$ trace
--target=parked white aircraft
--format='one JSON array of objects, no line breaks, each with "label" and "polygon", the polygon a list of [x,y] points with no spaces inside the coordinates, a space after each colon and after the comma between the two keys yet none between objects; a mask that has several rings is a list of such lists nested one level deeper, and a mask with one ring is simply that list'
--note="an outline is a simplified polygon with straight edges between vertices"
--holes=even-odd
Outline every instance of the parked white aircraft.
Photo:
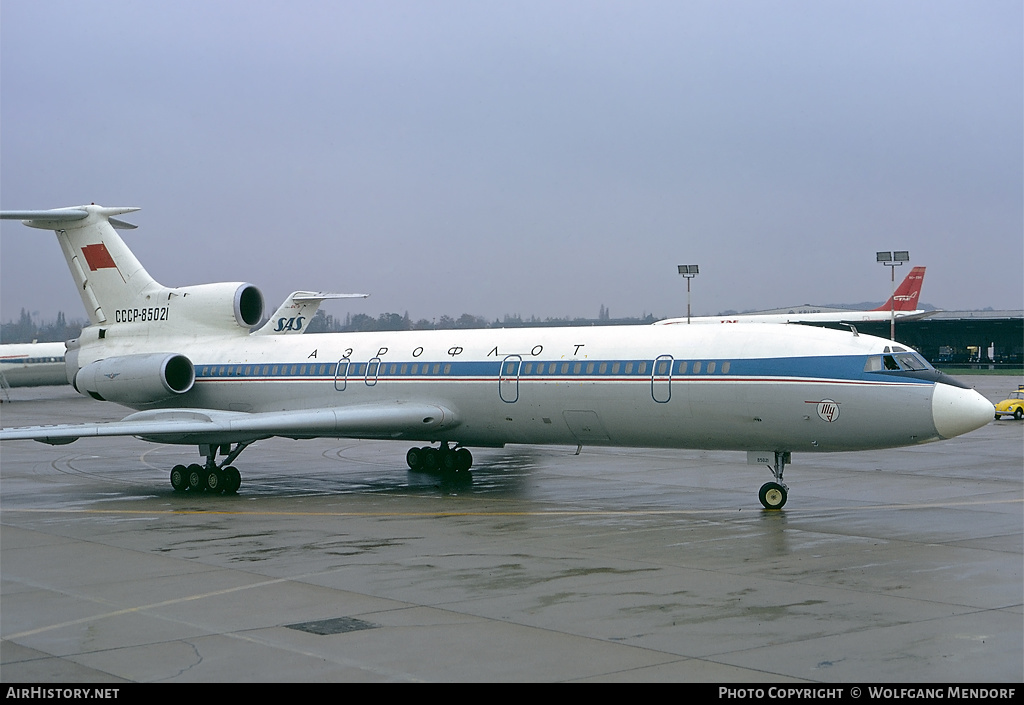
[{"label": "parked white aircraft", "polygon": [[170,474],[174,490],[236,492],[242,479],[232,462],[250,443],[274,436],[293,438],[340,437],[407,440],[439,445],[411,447],[405,456],[410,468],[467,471],[473,461],[468,446],[499,447],[512,443],[692,448],[748,451],[748,462],[767,464],[775,477],[760,489],[760,500],[767,509],[782,508],[788,497],[782,474],[792,452],[848,451],[914,445],[953,437],[986,425],[993,417],[993,405],[975,391],[935,370],[916,353],[871,336],[804,326],[653,326],[340,333],[311,336],[250,334],[263,312],[263,297],[254,285],[235,282],[173,288],[155,282],[114,230],[118,216],[138,209],[88,206],[56,210],[3,213],[32,227],[55,230],[90,319],[80,338],[68,343],[67,372],[80,393],[140,410],[118,422],[1,429],[0,440],[32,439],[51,444],[69,443],[81,437],[130,435],[154,442],[198,445],[206,465],[175,466]]},{"label": "parked white aircraft", "polygon": [[278,309],[265,324],[253,332],[260,335],[281,334],[291,335],[306,332],[309,321],[313,318],[321,303],[325,300],[349,298],[366,298],[369,294],[344,294],[317,292],[296,291],[289,295]]},{"label": "parked white aircraft", "polygon": [[0,376],[7,387],[26,387],[60,385],[68,384],[65,365],[65,342],[44,342],[42,343],[8,344],[0,345]]},{"label": "parked white aircraft", "polygon": [[853,324],[861,322],[889,321],[894,317],[898,320],[916,320],[932,315],[937,312],[917,308],[926,268],[920,265],[912,269],[891,297],[881,306],[868,310],[851,310],[809,305],[796,306],[783,310],[767,311],[754,313],[667,319],[659,321],[655,325],[726,323],[794,323],[803,324],[848,323]]}]

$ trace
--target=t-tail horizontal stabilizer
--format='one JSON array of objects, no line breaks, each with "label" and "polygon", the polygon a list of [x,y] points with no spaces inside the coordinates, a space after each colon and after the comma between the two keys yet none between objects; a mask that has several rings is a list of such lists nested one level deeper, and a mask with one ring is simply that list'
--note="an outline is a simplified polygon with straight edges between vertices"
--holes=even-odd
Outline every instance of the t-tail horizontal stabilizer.
[{"label": "t-tail horizontal stabilizer", "polygon": [[[62,225],[85,219],[90,213],[83,207],[75,207],[46,210],[10,211],[0,211],[0,219],[13,220],[21,220],[26,226],[49,230],[60,230]],[[111,217],[113,216],[138,211],[138,207],[126,207],[106,208],[93,206],[94,212],[104,216],[113,227],[119,229],[135,229],[139,226]]]}]

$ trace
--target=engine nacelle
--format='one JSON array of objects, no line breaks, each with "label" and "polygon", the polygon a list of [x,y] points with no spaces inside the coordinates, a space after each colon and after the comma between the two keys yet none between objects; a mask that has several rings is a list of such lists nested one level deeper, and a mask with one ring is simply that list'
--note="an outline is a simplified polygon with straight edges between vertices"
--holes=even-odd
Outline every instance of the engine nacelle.
[{"label": "engine nacelle", "polygon": [[75,376],[74,387],[78,392],[102,401],[108,401],[129,405],[156,403],[187,392],[194,386],[195,372],[192,362],[184,355],[173,353],[152,353],[112,357],[90,363],[81,368]]},{"label": "engine nacelle", "polygon": [[260,323],[264,314],[264,299],[260,290],[250,283],[224,282],[182,287],[169,290],[168,304],[169,316],[175,323],[184,320],[220,328],[239,327],[248,330]]}]

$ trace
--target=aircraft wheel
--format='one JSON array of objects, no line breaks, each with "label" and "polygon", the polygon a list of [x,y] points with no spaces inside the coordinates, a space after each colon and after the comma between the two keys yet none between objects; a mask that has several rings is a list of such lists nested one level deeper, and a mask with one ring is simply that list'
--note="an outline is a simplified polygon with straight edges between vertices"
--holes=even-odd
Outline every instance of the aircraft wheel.
[{"label": "aircraft wheel", "polygon": [[441,454],[440,460],[440,464],[443,470],[447,472],[454,472],[460,470],[457,454],[455,451],[449,451]]},{"label": "aircraft wheel", "polygon": [[186,467],[188,488],[191,491],[200,491],[205,489],[205,484],[204,469],[199,464],[192,464]]},{"label": "aircraft wheel", "polygon": [[182,492],[188,489],[188,473],[187,468],[183,465],[175,465],[172,469],[170,475],[170,481],[173,489],[177,492]]},{"label": "aircraft wheel", "polygon": [[233,466],[229,466],[223,470],[224,478],[224,492],[227,494],[236,494],[241,484],[241,479],[240,472]]},{"label": "aircraft wheel", "polygon": [[406,460],[408,465],[411,470],[418,470],[422,467],[424,458],[424,449],[415,447],[408,449],[406,456]]},{"label": "aircraft wheel", "polygon": [[773,482],[765,483],[760,489],[759,494],[759,499],[765,509],[772,510],[777,510],[782,508],[785,504],[787,500],[787,490],[783,485]]},{"label": "aircraft wheel", "polygon": [[428,472],[437,470],[439,463],[439,452],[433,448],[422,448],[423,454],[422,469]]},{"label": "aircraft wheel", "polygon": [[206,471],[204,476],[207,490],[213,493],[218,494],[225,489],[225,477],[223,473],[219,468]]},{"label": "aircraft wheel", "polygon": [[466,448],[459,448],[454,453],[456,461],[456,469],[460,471],[467,471],[472,467],[473,459],[471,452]]}]

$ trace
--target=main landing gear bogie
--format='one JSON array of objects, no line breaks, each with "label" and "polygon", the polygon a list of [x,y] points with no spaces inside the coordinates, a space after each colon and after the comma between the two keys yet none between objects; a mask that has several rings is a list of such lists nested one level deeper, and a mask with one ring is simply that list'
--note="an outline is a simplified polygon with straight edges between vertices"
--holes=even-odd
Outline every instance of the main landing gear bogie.
[{"label": "main landing gear bogie", "polygon": [[434,472],[439,471],[458,473],[467,473],[473,464],[473,458],[469,449],[462,447],[450,448],[447,443],[442,443],[439,448],[427,447],[416,447],[410,448],[406,455],[406,460],[410,470],[421,472]]},{"label": "main landing gear bogie", "polygon": [[171,487],[178,492],[204,492],[212,494],[236,494],[241,484],[241,474],[233,465],[222,468],[217,467],[210,469],[198,464],[189,465],[175,465],[172,469],[170,475]]},{"label": "main landing gear bogie", "polygon": [[[249,443],[239,443],[232,449],[229,444],[222,446],[214,446],[206,445],[200,446],[200,453],[207,456],[206,466],[200,464],[176,465],[171,469],[170,478],[171,485],[175,492],[204,492],[210,494],[236,494],[241,485],[241,475],[237,468],[230,464]],[[218,466],[215,457],[220,450],[227,456]]]}]

